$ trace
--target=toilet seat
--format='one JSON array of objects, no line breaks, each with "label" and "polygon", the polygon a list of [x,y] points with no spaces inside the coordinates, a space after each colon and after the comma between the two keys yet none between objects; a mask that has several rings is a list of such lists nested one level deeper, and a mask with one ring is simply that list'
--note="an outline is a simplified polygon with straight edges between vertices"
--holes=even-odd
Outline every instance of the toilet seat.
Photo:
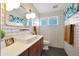
[{"label": "toilet seat", "polygon": [[44,45],[43,49],[46,50],[50,49],[48,48],[48,44],[51,43],[47,40],[44,40]]},{"label": "toilet seat", "polygon": [[44,40],[44,44],[49,44],[50,42],[46,40]]}]

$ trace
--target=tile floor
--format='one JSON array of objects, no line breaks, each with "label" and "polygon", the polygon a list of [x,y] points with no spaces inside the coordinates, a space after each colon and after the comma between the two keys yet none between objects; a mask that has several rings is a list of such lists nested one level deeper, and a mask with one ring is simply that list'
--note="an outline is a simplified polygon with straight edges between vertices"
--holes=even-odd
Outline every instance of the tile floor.
[{"label": "tile floor", "polygon": [[64,49],[62,48],[50,47],[49,46],[49,50],[45,51],[47,50],[43,50],[42,55],[43,56],[67,56],[67,55]]}]

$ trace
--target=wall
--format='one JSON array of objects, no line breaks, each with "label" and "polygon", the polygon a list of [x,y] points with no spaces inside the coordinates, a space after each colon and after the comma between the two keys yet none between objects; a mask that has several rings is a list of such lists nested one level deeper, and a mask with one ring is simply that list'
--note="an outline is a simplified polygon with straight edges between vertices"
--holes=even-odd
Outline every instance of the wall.
[{"label": "wall", "polygon": [[62,10],[60,11],[52,12],[45,14],[41,14],[40,16],[42,17],[40,18],[45,17],[54,16],[58,16],[58,18],[59,24],[54,26],[49,26],[40,28],[40,34],[44,35],[44,39],[47,40],[51,41],[50,42],[49,46],[63,48],[64,46],[63,47],[64,43],[64,24],[63,15],[63,11]]},{"label": "wall", "polygon": [[[74,24],[75,24],[74,31],[74,45],[71,45],[66,42],[64,42],[64,48],[68,55],[73,56],[77,56],[78,55],[79,57],[79,12],[77,13],[67,20],[65,21],[65,25]],[[78,7],[78,11],[79,9],[79,3],[77,7]]]},{"label": "wall", "polygon": [[[1,2],[0,4],[0,18],[1,20]],[[1,25],[1,21],[0,20],[0,25]]]},{"label": "wall", "polygon": [[[27,12],[28,11],[21,7],[17,8],[19,9],[15,9],[11,11],[7,11],[7,15],[6,20],[8,20],[8,15],[10,14],[15,16],[18,17],[25,19],[27,18],[25,16]],[[15,23],[11,23],[12,25],[15,24],[14,26],[6,26],[4,22],[4,20],[2,25],[3,26],[1,26],[3,30],[7,33],[12,33],[18,31],[18,29],[23,29],[21,28],[26,29],[30,29],[30,27],[26,27],[22,26],[21,27],[19,26],[15,26],[16,24]],[[22,4],[21,5],[25,4],[24,5],[26,6],[24,6],[27,10],[28,6],[29,5],[31,5],[31,8],[32,6],[34,10],[32,11],[36,12],[36,13],[38,17],[38,14],[36,10],[32,5],[32,4],[29,4],[24,3]],[[30,7],[29,6],[29,8],[30,8]],[[1,21],[1,23],[2,23],[2,22]]]},{"label": "wall", "polygon": [[64,47],[68,55],[73,56],[77,56],[78,55],[79,57],[79,23],[77,23],[76,25],[75,23],[74,34],[74,45],[73,46],[65,42]]}]

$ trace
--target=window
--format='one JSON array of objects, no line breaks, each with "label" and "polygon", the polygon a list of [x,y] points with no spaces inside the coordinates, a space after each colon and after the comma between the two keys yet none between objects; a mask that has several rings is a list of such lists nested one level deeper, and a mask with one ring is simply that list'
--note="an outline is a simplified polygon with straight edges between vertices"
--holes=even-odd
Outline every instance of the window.
[{"label": "window", "polygon": [[49,18],[49,25],[57,25],[58,23],[58,17],[57,16],[53,16]]},{"label": "window", "polygon": [[40,26],[47,26],[48,24],[48,18],[41,18],[40,21]]},{"label": "window", "polygon": [[33,26],[39,26],[40,20],[39,22],[39,18],[35,18],[37,19],[33,19]]},{"label": "window", "polygon": [[70,4],[66,10],[64,12],[64,17],[65,21],[75,14],[77,11],[77,4],[73,3],[71,4]]},{"label": "window", "polygon": [[27,20],[27,26],[32,26],[32,20]]}]

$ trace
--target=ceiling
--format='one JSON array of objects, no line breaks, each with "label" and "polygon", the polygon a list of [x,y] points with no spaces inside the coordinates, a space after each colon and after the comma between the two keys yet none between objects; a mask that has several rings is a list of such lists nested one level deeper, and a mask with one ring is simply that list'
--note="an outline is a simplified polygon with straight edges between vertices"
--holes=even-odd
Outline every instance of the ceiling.
[{"label": "ceiling", "polygon": [[[29,9],[33,9],[31,10],[36,13],[36,14],[40,16],[42,14],[50,13],[55,11],[64,10],[65,10],[66,6],[67,8],[69,4],[67,3],[63,4],[65,3],[21,3],[21,4],[20,8],[16,9],[10,12],[12,12],[18,14],[24,18],[25,18],[26,13],[28,13]],[[54,7],[54,8],[53,9],[53,7]]]},{"label": "ceiling", "polygon": [[28,13],[22,8],[20,7],[11,11],[6,12],[9,14],[13,14],[18,15],[23,18],[25,18],[26,13]]},{"label": "ceiling", "polygon": [[11,10],[13,11],[8,11],[8,14],[13,14],[17,15],[17,14],[23,18],[26,18],[26,15],[29,11],[29,9],[33,9],[31,10],[35,12],[35,13],[37,12],[33,10],[35,10],[35,9],[31,3],[21,3],[19,8],[15,9]]},{"label": "ceiling", "polygon": [[32,4],[30,3],[21,3],[20,7],[21,7],[25,10],[27,11],[25,12],[29,12],[29,9],[32,9],[33,12],[33,8],[34,9]]},{"label": "ceiling", "polygon": [[47,13],[56,11],[60,10],[64,10],[67,6],[68,7],[69,4],[67,3],[35,3],[33,4],[36,9],[37,9],[40,14],[43,13]]},{"label": "ceiling", "polygon": [[21,3],[21,7],[22,5],[28,13],[29,9],[32,9],[32,11],[38,14],[39,14],[39,16],[42,14],[44,14],[53,12],[57,11],[64,10],[68,7],[69,3]]}]

